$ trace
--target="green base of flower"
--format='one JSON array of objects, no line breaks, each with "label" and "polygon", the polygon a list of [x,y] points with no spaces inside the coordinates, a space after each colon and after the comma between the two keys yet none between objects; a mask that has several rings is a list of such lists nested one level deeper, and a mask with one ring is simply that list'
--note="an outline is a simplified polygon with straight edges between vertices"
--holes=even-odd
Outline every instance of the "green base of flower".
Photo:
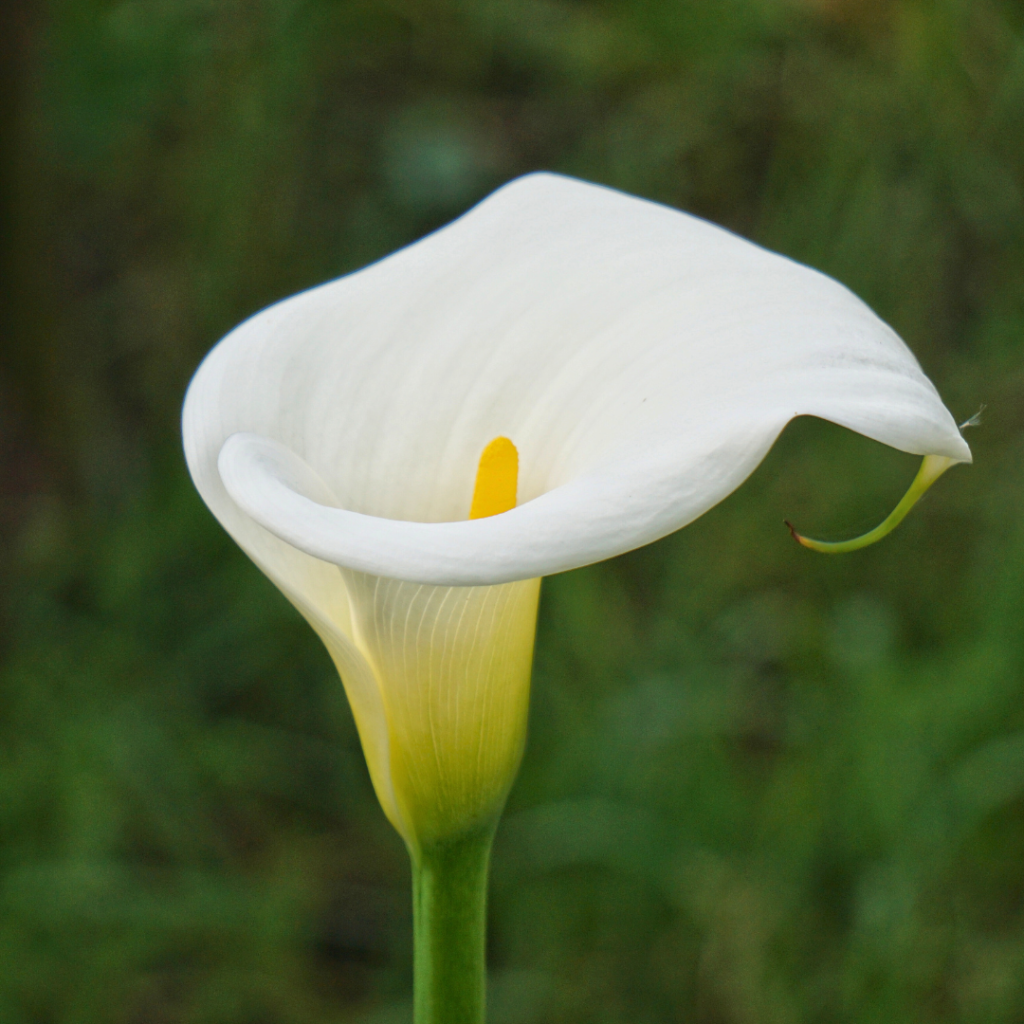
[{"label": "green base of flower", "polygon": [[420,851],[413,858],[414,954],[414,1024],[483,1024],[485,1015],[486,959],[485,955],[486,907],[490,852],[494,835],[494,826]]}]

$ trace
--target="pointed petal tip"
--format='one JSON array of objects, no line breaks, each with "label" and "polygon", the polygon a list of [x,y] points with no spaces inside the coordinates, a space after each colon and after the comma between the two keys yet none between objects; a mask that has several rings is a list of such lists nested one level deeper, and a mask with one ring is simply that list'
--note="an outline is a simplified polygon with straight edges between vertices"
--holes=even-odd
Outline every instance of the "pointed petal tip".
[{"label": "pointed petal tip", "polygon": [[971,464],[973,463],[973,456],[969,447],[962,435],[964,430],[976,427],[981,426],[983,421],[982,417],[987,405],[983,402],[976,412],[966,420],[958,425],[958,430],[959,434],[958,438],[960,454],[956,457],[956,461]]},{"label": "pointed petal tip", "polygon": [[[952,463],[973,464],[973,455],[969,446],[966,441],[962,436],[958,436],[955,443],[951,447],[951,453],[944,457],[949,457]],[[969,422],[965,425],[974,425]]]}]

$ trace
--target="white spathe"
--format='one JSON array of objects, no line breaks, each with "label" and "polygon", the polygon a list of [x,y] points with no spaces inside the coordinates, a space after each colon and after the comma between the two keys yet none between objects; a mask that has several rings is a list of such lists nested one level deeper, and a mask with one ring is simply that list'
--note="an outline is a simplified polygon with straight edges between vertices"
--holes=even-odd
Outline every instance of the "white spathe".
[{"label": "white spathe", "polygon": [[[801,414],[820,416],[907,452],[970,462],[970,452],[949,412],[905,344],[854,295],[834,280],[692,216],[611,190],[552,174],[534,174],[509,183],[449,226],[357,273],[282,301],[241,324],[209,353],[188,390],[183,421],[186,457],[197,488],[222,524],[318,630],[342,671],[382,804],[407,839],[411,830],[406,796],[395,793],[393,688],[361,625],[371,615],[362,576],[443,588],[490,587],[571,569],[647,544],[689,523],[734,490],[756,467],[788,421]],[[499,434],[512,439],[519,453],[518,507],[501,515],[467,521],[480,453]],[[412,593],[398,589],[394,607],[408,608]]]},{"label": "white spathe", "polygon": [[[210,353],[191,384],[184,413],[185,453],[202,496],[241,545],[276,563],[284,583],[306,575],[294,551],[371,574],[441,585],[481,585],[551,574],[609,557],[678,530],[721,500],[753,471],[789,419],[802,414],[821,416],[904,451],[970,461],[970,453],[950,414],[904,343],[846,288],[826,277],[697,218],[601,187],[549,174],[534,174],[508,184],[448,227],[359,272],[278,303],[239,326]],[[497,434],[511,437],[520,454],[519,507],[501,516],[466,522],[479,454]]]}]

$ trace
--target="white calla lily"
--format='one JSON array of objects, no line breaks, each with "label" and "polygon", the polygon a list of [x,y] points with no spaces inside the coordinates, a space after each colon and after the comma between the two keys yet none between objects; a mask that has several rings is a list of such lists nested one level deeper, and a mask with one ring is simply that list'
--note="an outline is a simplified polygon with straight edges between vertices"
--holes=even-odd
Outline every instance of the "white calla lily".
[{"label": "white calla lily", "polygon": [[[856,297],[832,279],[676,210],[560,176],[540,173],[513,181],[449,226],[363,270],[280,302],[240,325],[211,352],[191,383],[184,411],[185,454],[197,488],[222,524],[315,627],[341,670],[381,804],[413,849],[496,815],[511,782],[522,746],[539,577],[601,560],[655,540],[687,524],[728,495],[754,470],[785,425],[798,414],[822,417],[907,452],[958,462],[972,457],[953,419],[905,344]],[[480,454],[495,437],[509,437],[519,452],[518,502],[504,514],[468,519]]]}]

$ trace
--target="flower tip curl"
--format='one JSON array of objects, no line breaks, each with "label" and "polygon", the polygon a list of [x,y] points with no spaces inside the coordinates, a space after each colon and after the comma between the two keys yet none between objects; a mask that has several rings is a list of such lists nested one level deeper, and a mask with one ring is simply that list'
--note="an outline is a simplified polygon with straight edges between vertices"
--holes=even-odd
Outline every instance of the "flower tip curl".
[{"label": "flower tip curl", "polygon": [[[926,455],[909,489],[893,511],[880,525],[860,536],[846,541],[830,542],[815,540],[799,534],[789,521],[785,521],[793,539],[804,547],[823,553],[836,554],[851,552],[871,545],[882,539],[894,530],[933,483],[948,469],[960,461],[946,456]],[[976,421],[980,411],[971,419]]]}]

